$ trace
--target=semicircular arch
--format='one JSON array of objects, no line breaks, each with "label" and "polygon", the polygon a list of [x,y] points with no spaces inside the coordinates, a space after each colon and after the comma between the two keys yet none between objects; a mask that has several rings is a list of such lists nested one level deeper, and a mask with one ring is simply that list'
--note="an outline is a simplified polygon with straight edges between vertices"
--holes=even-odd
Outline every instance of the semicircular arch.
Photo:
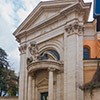
[{"label": "semicircular arch", "polygon": [[52,43],[48,43],[44,45],[40,48],[39,49],[39,54],[40,54],[45,51],[49,50],[53,50],[57,51],[60,56],[60,61],[62,59],[63,53],[63,47],[62,49],[61,45],[58,44],[54,42]]}]

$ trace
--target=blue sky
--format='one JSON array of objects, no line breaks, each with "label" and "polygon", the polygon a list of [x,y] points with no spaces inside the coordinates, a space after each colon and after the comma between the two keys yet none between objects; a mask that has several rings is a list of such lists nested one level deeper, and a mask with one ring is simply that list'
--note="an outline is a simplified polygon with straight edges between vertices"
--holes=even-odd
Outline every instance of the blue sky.
[{"label": "blue sky", "polygon": [[[19,64],[20,66],[19,59],[20,61],[19,53],[18,49],[19,45],[16,41],[15,37],[12,34],[21,23],[29,14],[36,6],[40,1],[41,0],[0,0],[0,47],[4,49],[7,52],[9,61],[10,64],[12,69],[13,69],[17,72],[19,72]],[[89,18],[90,21],[93,20],[92,15],[92,10]],[[91,2],[94,0],[83,0],[86,2]],[[45,1],[47,0],[43,0],[41,1]]]}]

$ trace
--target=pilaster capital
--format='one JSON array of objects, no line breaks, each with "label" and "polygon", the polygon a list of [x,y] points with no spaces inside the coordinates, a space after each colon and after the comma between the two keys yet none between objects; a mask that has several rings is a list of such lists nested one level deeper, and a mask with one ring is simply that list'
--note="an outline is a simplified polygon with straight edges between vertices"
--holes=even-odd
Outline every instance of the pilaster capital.
[{"label": "pilaster capital", "polygon": [[84,26],[79,24],[78,22],[75,22],[71,24],[66,26],[65,29],[67,31],[68,35],[76,34],[79,35],[83,35],[84,31]]},{"label": "pilaster capital", "polygon": [[19,48],[20,53],[22,54],[26,53],[27,45],[25,43],[23,46],[22,44]]},{"label": "pilaster capital", "polygon": [[53,72],[57,69],[54,68],[48,68],[49,72]]}]

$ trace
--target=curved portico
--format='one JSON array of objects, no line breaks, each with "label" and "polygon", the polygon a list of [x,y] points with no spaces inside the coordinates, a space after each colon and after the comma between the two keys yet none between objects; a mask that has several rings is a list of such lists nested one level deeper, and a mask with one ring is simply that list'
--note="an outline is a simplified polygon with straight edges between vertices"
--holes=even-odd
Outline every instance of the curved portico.
[{"label": "curved portico", "polygon": [[[33,74],[35,77],[35,73],[38,71],[42,70],[46,70],[48,73],[48,87],[47,85],[48,89],[47,92],[48,90],[48,98],[49,100],[53,100],[54,96],[54,92],[53,94],[54,90],[54,85],[53,87],[54,83],[54,72],[59,72],[63,71],[63,67],[61,66],[63,66],[62,62],[53,60],[37,60],[39,61],[35,61],[30,64],[27,66],[28,74],[29,74],[28,77],[28,83],[29,81],[28,88],[28,100],[35,100],[31,98],[34,98],[35,94],[34,90],[35,92],[35,88],[33,87],[36,87],[32,85],[35,85],[35,81],[36,81],[34,77],[33,78]],[[34,88],[31,88],[32,87]]]}]

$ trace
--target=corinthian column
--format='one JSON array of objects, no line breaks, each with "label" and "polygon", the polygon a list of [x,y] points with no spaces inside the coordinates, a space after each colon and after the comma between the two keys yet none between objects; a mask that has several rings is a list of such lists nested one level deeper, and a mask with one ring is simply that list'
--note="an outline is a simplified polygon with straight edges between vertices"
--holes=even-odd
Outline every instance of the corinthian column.
[{"label": "corinthian column", "polygon": [[32,100],[35,100],[35,75],[32,75]]},{"label": "corinthian column", "polygon": [[32,76],[29,75],[28,78],[28,100],[32,100]]},{"label": "corinthian column", "polygon": [[49,91],[48,95],[49,94],[48,98],[49,96],[49,100],[53,100],[54,96],[52,95],[54,94],[53,91],[53,71],[56,69],[50,68],[49,69],[49,84],[48,91],[49,89],[48,93]]},{"label": "corinthian column", "polygon": [[79,84],[83,84],[83,26],[78,23],[80,22],[75,22],[69,25],[67,25],[65,34],[64,35],[64,100],[83,100],[83,93],[79,88]]},{"label": "corinthian column", "polygon": [[25,43],[23,46],[22,44],[19,48],[20,54],[20,69],[19,82],[19,100],[25,100],[25,74],[26,60],[26,49],[27,47]]}]

